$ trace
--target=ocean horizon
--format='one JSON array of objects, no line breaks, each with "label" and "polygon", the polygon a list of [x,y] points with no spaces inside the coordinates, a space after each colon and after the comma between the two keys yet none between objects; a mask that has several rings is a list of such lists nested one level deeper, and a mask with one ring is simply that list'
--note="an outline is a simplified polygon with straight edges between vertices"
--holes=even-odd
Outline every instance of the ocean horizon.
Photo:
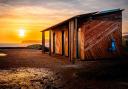
[{"label": "ocean horizon", "polygon": [[[0,43],[0,47],[27,47],[29,45],[38,44],[42,44],[40,43]],[[49,46],[47,42],[45,45],[47,48]]]},{"label": "ocean horizon", "polygon": [[22,44],[18,43],[0,43],[0,47],[25,47],[29,45],[32,45],[33,43]]}]

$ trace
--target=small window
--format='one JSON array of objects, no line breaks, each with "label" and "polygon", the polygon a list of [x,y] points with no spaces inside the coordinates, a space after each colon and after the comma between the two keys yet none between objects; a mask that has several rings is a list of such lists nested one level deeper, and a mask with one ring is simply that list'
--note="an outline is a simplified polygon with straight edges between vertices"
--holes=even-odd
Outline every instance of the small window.
[{"label": "small window", "polygon": [[115,42],[112,42],[111,46],[112,50],[112,51],[116,51],[116,47]]},{"label": "small window", "polygon": [[109,51],[114,52],[116,51],[116,44],[114,38],[112,38],[111,43],[111,47],[110,45]]}]

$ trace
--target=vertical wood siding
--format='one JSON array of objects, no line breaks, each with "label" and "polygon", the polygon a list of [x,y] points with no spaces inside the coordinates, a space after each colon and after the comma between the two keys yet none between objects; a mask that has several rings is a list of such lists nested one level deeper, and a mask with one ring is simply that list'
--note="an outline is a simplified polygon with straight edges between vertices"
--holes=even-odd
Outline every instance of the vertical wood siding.
[{"label": "vertical wood siding", "polygon": [[51,34],[51,53],[53,53],[53,35],[54,31],[52,29]]},{"label": "vertical wood siding", "polygon": [[80,40],[79,38],[80,42],[79,40],[80,44],[79,42],[80,46],[79,44],[80,50],[80,58],[82,59],[86,58],[84,56],[84,52],[85,40],[85,33],[84,35],[85,31],[86,30],[82,30],[84,29],[84,24],[80,29],[80,35],[79,33]]},{"label": "vertical wood siding", "polygon": [[55,53],[58,54],[62,54],[62,31],[57,30],[56,32],[55,30],[55,46],[56,44],[55,49]]},{"label": "vertical wood siding", "polygon": [[71,61],[75,61],[74,60],[77,56],[77,18],[75,18],[69,21],[69,50],[70,48],[69,53],[70,55],[69,56]]},{"label": "vertical wood siding", "polygon": [[53,38],[54,40],[53,35],[55,32],[55,54],[63,55],[62,54],[62,31],[64,31],[64,54],[65,56],[69,56],[68,53],[68,27],[69,26],[66,25],[62,26],[55,28],[51,31],[51,50],[53,54],[53,49],[54,45],[53,44]]},{"label": "vertical wood siding", "polygon": [[64,46],[65,52],[64,50],[65,54],[64,52],[65,56],[68,56],[68,31],[69,30],[65,29],[64,34]]}]

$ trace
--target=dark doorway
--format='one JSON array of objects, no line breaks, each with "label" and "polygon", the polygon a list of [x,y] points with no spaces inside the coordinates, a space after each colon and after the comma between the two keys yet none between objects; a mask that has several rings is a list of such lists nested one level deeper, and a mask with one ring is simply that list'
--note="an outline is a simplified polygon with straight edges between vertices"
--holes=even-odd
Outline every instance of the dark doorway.
[{"label": "dark doorway", "polygon": [[53,34],[53,54],[55,54],[55,31]]},{"label": "dark doorway", "polygon": [[62,31],[62,55],[65,55],[64,46],[64,31]]},{"label": "dark doorway", "polygon": [[77,40],[78,44],[77,43],[78,48],[77,57],[80,58],[81,56],[81,29],[79,28],[77,32],[78,36],[78,42]]}]

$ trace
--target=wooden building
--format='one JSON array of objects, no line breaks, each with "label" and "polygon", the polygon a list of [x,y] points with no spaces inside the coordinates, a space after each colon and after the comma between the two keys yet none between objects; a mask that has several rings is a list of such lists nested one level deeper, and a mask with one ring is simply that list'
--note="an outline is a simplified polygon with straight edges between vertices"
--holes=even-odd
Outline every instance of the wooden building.
[{"label": "wooden building", "polygon": [[[121,54],[122,42],[122,9],[112,9],[114,10],[110,10],[98,12],[89,13],[75,16],[71,18],[53,26],[43,30],[42,33],[42,45],[45,45],[45,31],[49,31],[49,54],[51,55],[55,54],[69,57],[69,60],[73,60],[77,59],[82,60],[87,60],[105,58],[110,58],[118,56]],[[44,52],[44,48],[42,48],[43,53]]]}]

